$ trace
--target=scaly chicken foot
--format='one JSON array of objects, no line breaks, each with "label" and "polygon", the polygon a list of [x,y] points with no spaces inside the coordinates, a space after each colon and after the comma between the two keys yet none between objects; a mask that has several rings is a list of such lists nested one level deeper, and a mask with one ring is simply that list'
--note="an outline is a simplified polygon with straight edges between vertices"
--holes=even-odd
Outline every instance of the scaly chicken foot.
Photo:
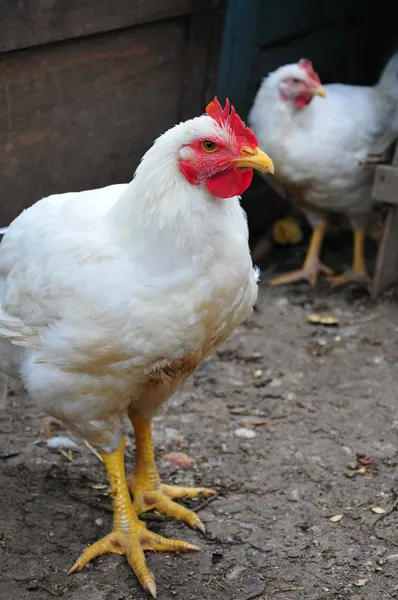
[{"label": "scaly chicken foot", "polygon": [[328,277],[328,282],[334,287],[350,283],[362,283],[370,286],[372,282],[371,277],[365,272],[359,272],[354,270],[350,270],[343,274],[330,277]]},{"label": "scaly chicken foot", "polygon": [[321,249],[323,240],[327,227],[327,221],[324,220],[314,228],[304,264],[302,269],[279,275],[271,280],[271,285],[278,285],[291,283],[303,280],[308,281],[312,287],[317,283],[318,275],[321,272],[329,276],[333,276],[333,271],[328,267],[322,264],[319,259]]},{"label": "scaly chicken foot", "polygon": [[143,588],[156,598],[156,584],[147,567],[144,552],[146,550],[163,551],[167,552],[176,551],[182,552],[193,551],[199,551],[198,547],[183,541],[167,539],[148,530],[145,525],[139,519],[132,505],[124,471],[124,450],[125,444],[123,440],[118,449],[109,454],[101,453],[107,472],[112,490],[114,506],[114,523],[112,532],[85,549],[69,571],[69,574],[81,571],[85,566],[95,558],[107,553],[112,553],[120,555],[125,555],[130,566],[136,575]]},{"label": "scaly chicken foot", "polygon": [[321,272],[329,276],[333,275],[333,271],[328,267],[317,261],[305,266],[302,269],[282,274],[276,277],[271,280],[271,285],[279,285],[293,283],[299,281],[308,281],[312,287],[317,283],[319,273]]},{"label": "scaly chicken foot", "polygon": [[151,420],[137,413],[131,413],[129,416],[134,427],[136,442],[136,462],[135,471],[127,481],[134,500],[133,505],[137,515],[150,510],[155,509],[162,514],[178,520],[183,521],[193,528],[205,532],[205,528],[200,518],[191,510],[173,501],[177,499],[188,498],[196,498],[202,494],[206,497],[215,495],[215,491],[202,487],[194,488],[162,484],[155,464],[154,449],[153,449]]},{"label": "scaly chicken foot", "polygon": [[352,269],[343,274],[327,278],[331,285],[335,287],[341,285],[349,283],[365,283],[369,289],[372,281],[371,277],[367,273],[364,255],[365,238],[366,234],[365,230],[357,230],[353,232],[354,239],[353,258],[353,264]]}]

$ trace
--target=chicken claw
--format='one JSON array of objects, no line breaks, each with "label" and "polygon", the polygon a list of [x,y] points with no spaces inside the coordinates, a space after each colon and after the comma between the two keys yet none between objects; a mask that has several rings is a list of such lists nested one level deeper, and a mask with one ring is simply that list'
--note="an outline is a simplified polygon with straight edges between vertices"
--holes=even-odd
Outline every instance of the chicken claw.
[{"label": "chicken claw", "polygon": [[134,498],[134,509],[138,515],[150,510],[155,509],[160,513],[174,519],[182,521],[188,524],[191,528],[198,529],[205,534],[205,527],[201,520],[194,512],[183,506],[173,501],[174,499],[191,498],[196,498],[202,494],[206,497],[216,495],[215,491],[205,488],[193,488],[159,484],[158,489],[152,490],[146,490],[140,489],[140,485],[135,482],[134,474],[129,478],[129,486]]},{"label": "chicken claw", "polygon": [[151,421],[138,414],[130,416],[134,428],[136,440],[136,466],[135,471],[128,480],[129,487],[134,499],[133,507],[138,515],[144,512],[154,509],[161,513],[177,520],[183,521],[193,528],[198,529],[204,533],[206,529],[199,517],[191,510],[173,501],[177,499],[188,498],[195,498],[201,495],[208,497],[217,494],[213,490],[201,487],[193,488],[161,484],[160,479],[155,463],[154,452],[152,440]]},{"label": "chicken claw", "polygon": [[371,285],[372,281],[366,270],[364,254],[365,234],[365,229],[353,230],[354,245],[353,252],[353,262],[351,270],[341,275],[328,278],[329,283],[333,286],[337,286],[349,283],[361,283],[366,285],[369,289]]},{"label": "chicken claw", "polygon": [[328,282],[334,287],[350,283],[354,283],[363,284],[368,287],[371,285],[372,281],[371,277],[365,272],[361,271],[350,270],[340,275],[328,277]]},{"label": "chicken claw", "polygon": [[156,584],[147,567],[144,552],[146,550],[170,552],[174,551],[178,552],[199,551],[198,547],[183,541],[167,539],[146,529],[145,525],[136,522],[137,517],[134,514],[131,524],[124,524],[124,530],[115,528],[110,534],[86,548],[68,572],[70,574],[81,571],[85,566],[95,558],[107,553],[112,553],[120,555],[125,555],[130,566],[136,575],[143,588],[156,598]]},{"label": "chicken claw", "polygon": [[286,273],[277,276],[271,280],[271,285],[276,285],[287,284],[299,281],[305,280],[309,282],[311,286],[314,286],[317,282],[319,272],[324,273],[329,276],[333,275],[333,271],[328,267],[319,262],[315,262],[311,265],[306,266],[302,268],[302,269]]},{"label": "chicken claw", "polygon": [[321,249],[323,240],[327,227],[327,220],[322,220],[318,225],[314,227],[306,257],[302,269],[280,275],[271,280],[271,285],[278,285],[291,283],[303,280],[307,280],[313,287],[317,282],[319,272],[322,272],[329,276],[333,275],[333,271],[328,267],[322,264],[319,259]]},{"label": "chicken claw", "polygon": [[124,450],[125,444],[123,440],[118,449],[109,454],[101,453],[106,467],[112,490],[114,505],[114,524],[112,532],[93,544],[86,548],[68,572],[70,574],[81,571],[85,566],[95,558],[107,553],[112,553],[126,556],[128,562],[144,589],[156,599],[156,584],[147,567],[144,552],[146,550],[163,551],[168,552],[175,551],[179,552],[198,551],[198,547],[183,541],[167,539],[148,530],[145,525],[139,519],[132,505],[124,471]]}]

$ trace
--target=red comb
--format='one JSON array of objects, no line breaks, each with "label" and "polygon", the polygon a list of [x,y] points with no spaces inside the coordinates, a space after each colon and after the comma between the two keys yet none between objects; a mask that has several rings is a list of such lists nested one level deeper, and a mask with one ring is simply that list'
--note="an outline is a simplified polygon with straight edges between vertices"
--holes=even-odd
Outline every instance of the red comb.
[{"label": "red comb", "polygon": [[314,71],[312,63],[310,60],[303,58],[298,62],[298,66],[306,72],[307,76],[311,78],[314,81],[319,84],[321,83],[320,79],[317,73]]},{"label": "red comb", "polygon": [[258,146],[257,138],[249,128],[244,123],[231,105],[227,97],[226,100],[225,108],[223,109],[216,96],[213,101],[209,103],[206,109],[206,113],[218,123],[218,125],[223,126],[227,125],[235,134],[238,138],[243,138],[246,143],[254,147]]}]

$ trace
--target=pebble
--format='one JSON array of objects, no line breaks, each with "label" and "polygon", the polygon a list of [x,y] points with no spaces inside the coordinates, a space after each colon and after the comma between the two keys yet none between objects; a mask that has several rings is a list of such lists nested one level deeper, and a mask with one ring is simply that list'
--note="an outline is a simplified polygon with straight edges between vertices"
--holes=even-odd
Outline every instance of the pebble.
[{"label": "pebble", "polygon": [[238,437],[246,439],[251,439],[255,438],[257,434],[254,430],[246,428],[239,428],[234,431],[234,434]]},{"label": "pebble", "polygon": [[394,554],[392,554],[386,557],[387,560],[391,562],[393,562],[398,561],[398,553]]}]

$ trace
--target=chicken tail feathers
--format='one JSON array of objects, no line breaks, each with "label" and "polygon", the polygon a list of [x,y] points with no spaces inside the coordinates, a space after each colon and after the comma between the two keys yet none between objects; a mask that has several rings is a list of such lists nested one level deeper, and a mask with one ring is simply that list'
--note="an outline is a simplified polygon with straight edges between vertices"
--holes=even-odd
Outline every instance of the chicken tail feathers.
[{"label": "chicken tail feathers", "polygon": [[376,87],[381,93],[386,95],[398,102],[398,51],[396,51],[390,58],[382,72],[379,80]]}]

